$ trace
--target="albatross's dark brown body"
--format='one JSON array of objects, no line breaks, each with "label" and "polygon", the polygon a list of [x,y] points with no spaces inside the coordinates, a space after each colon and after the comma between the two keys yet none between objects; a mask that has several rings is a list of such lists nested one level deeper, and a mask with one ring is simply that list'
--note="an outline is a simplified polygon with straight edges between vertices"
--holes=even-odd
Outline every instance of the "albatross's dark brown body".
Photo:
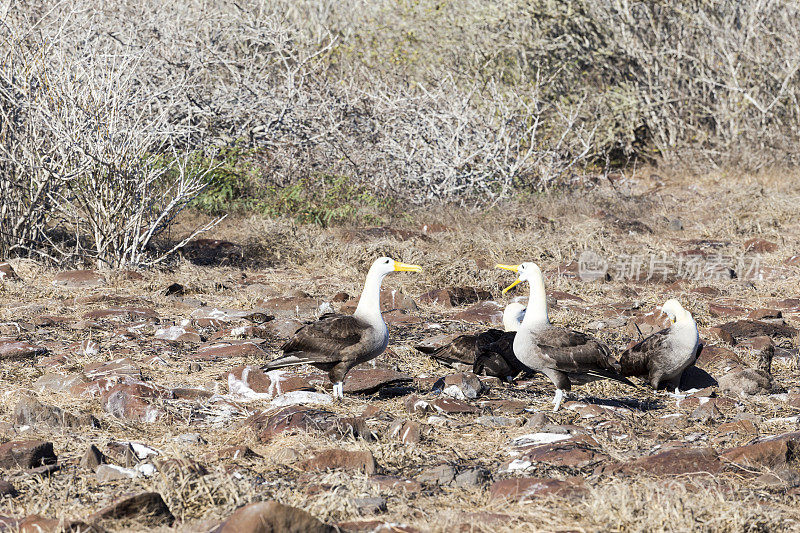
[{"label": "albatross's dark brown body", "polygon": [[388,336],[384,326],[383,332],[353,316],[332,313],[321,316],[317,321],[308,324],[299,329],[289,341],[282,346],[284,356],[266,364],[263,368],[267,370],[302,364],[309,364],[327,372],[333,383],[342,382],[348,371],[355,366],[372,359],[384,351],[388,342]]},{"label": "albatross's dark brown body", "polygon": [[481,333],[459,336],[446,345],[436,349],[427,349],[418,345],[417,349],[447,364],[459,363],[473,367],[473,372],[478,375],[483,374],[500,378],[505,380],[512,379],[520,373],[528,370],[516,357],[513,352],[513,342],[516,332],[506,332],[496,329],[491,329]]}]

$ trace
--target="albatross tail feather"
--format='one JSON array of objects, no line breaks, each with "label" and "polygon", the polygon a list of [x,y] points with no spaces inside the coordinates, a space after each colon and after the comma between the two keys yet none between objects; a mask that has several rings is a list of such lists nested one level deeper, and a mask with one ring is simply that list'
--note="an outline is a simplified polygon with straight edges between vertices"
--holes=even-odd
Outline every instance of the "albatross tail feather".
[{"label": "albatross tail feather", "polygon": [[269,362],[261,368],[266,371],[268,371],[285,367],[306,364],[312,361],[306,358],[302,358],[294,355],[288,355],[274,360]]}]

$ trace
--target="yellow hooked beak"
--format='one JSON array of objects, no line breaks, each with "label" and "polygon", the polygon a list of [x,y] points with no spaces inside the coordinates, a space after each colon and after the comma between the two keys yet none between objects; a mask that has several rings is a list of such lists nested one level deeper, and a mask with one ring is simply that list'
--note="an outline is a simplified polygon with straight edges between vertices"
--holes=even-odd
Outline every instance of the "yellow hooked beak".
[{"label": "yellow hooked beak", "polygon": [[[498,264],[494,267],[517,272],[519,269],[519,265],[512,265]],[[510,285],[504,289],[503,288],[502,294],[504,294],[514,287],[523,281],[520,279],[518,279]]]},{"label": "yellow hooked beak", "polygon": [[411,264],[407,264],[400,262],[395,261],[394,268],[395,271],[397,271],[421,272],[422,268],[418,265]]}]

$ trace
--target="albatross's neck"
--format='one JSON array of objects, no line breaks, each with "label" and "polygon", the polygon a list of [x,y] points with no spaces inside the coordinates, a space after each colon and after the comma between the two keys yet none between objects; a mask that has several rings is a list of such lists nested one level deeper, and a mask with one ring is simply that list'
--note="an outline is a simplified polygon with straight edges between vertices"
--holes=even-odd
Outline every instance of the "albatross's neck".
[{"label": "albatross's neck", "polygon": [[380,308],[380,289],[384,274],[371,269],[367,276],[359,302],[353,316],[370,324],[382,324],[383,320]]},{"label": "albatross's neck", "polygon": [[529,281],[530,289],[530,294],[527,306],[523,320],[521,324],[521,329],[525,329],[529,331],[538,331],[545,328],[550,325],[548,317],[548,310],[544,282],[541,275],[533,275]]}]

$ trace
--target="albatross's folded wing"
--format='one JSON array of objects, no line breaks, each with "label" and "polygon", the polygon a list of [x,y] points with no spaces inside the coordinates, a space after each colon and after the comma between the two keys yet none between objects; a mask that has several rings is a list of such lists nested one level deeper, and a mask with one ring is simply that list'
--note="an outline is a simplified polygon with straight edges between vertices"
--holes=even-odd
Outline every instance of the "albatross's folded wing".
[{"label": "albatross's folded wing", "polygon": [[612,356],[608,347],[596,339],[584,333],[564,328],[550,328],[537,338],[537,345],[543,355],[545,366],[570,374],[587,374],[616,380],[632,386],[636,386],[620,374],[620,363]]},{"label": "albatross's folded wing", "polygon": [[331,313],[324,315],[317,321],[310,323],[299,329],[291,339],[282,346],[284,356],[267,364],[266,368],[277,368],[294,364],[315,363],[339,363],[342,359],[343,351],[361,342],[368,327],[352,316]]}]

